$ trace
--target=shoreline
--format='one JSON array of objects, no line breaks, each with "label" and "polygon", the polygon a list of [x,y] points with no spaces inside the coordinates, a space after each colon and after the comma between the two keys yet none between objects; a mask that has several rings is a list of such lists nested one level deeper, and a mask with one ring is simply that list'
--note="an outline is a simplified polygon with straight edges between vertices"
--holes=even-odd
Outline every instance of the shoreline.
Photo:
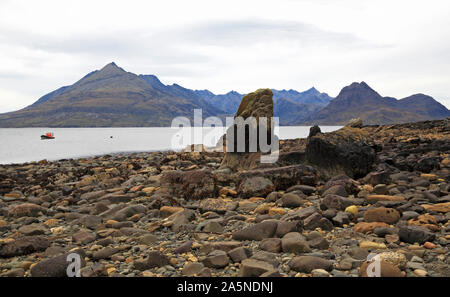
[{"label": "shoreline", "polygon": [[276,165],[235,170],[223,165],[224,153],[159,151],[109,154],[94,157],[44,162],[37,162],[0,166],[0,276],[66,276],[65,255],[76,252],[83,260],[81,276],[125,276],[130,277],[153,276],[291,276],[315,276],[352,277],[367,275],[368,255],[373,252],[381,257],[381,276],[450,276],[448,261],[450,233],[450,120],[440,120],[385,126],[346,127],[330,133],[313,132],[308,138],[289,139],[280,141],[280,158]]}]

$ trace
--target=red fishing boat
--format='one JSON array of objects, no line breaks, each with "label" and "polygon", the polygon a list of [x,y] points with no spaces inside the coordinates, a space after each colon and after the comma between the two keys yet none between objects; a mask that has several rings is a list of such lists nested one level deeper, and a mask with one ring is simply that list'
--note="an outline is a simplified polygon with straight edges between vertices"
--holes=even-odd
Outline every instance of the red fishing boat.
[{"label": "red fishing boat", "polygon": [[41,135],[41,140],[51,139],[55,139],[54,134],[55,133],[49,132],[45,133],[47,134]]}]

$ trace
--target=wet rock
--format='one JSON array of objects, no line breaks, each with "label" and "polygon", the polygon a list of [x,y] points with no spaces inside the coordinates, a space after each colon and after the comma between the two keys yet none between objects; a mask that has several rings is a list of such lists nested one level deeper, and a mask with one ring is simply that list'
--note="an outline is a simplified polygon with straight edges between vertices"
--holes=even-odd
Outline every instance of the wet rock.
[{"label": "wet rock", "polygon": [[175,195],[179,195],[183,197],[187,200],[196,200],[211,197],[216,197],[218,193],[217,181],[210,170],[193,170],[188,172],[178,171],[169,171],[163,172],[161,180],[161,188],[168,193]]},{"label": "wet rock", "polygon": [[[397,267],[389,263],[382,261],[380,261],[380,276],[383,277],[404,277],[405,273],[403,272]],[[376,269],[369,266],[372,262],[364,262],[361,266],[359,272],[361,277],[368,277],[369,272],[370,274],[371,275],[375,275],[376,272],[373,270]],[[369,271],[370,268],[373,268],[372,272]]]},{"label": "wet rock", "polygon": [[38,235],[42,235],[46,233],[48,229],[46,227],[39,224],[33,224],[29,225],[26,225],[19,228],[18,231],[23,234],[27,236]]},{"label": "wet rock", "polygon": [[285,194],[281,197],[280,202],[282,207],[293,208],[299,207],[303,205],[303,199],[299,195],[292,193],[288,193],[286,194]]},{"label": "wet rock", "polygon": [[304,228],[308,230],[313,230],[317,228],[321,228],[323,230],[332,230],[333,226],[331,222],[327,219],[323,217],[318,213],[314,213],[308,217],[304,220]]},{"label": "wet rock", "polygon": [[25,270],[22,268],[14,268],[9,271],[0,275],[0,276],[7,277],[24,277],[25,273]]},{"label": "wet rock", "polygon": [[[67,269],[70,263],[70,258],[68,258],[69,254],[65,254],[48,259],[44,260],[38,263],[31,268],[31,276],[36,277],[67,277]],[[79,255],[81,267],[85,267],[85,263],[83,255],[81,252],[74,252]]]},{"label": "wet rock", "polygon": [[276,233],[275,232],[276,237],[282,237],[286,234],[290,232],[301,232],[303,228],[302,229],[303,225],[302,221],[280,221],[277,226]]},{"label": "wet rock", "polygon": [[310,273],[312,270],[317,269],[323,269],[327,271],[331,271],[333,268],[333,262],[330,261],[319,257],[311,256],[295,256],[289,263],[289,267],[294,270],[298,272]]},{"label": "wet rock", "polygon": [[325,238],[321,237],[316,237],[316,238],[306,241],[310,248],[314,249],[327,250],[329,247],[329,243]]},{"label": "wet rock", "polygon": [[333,209],[337,210],[341,210],[345,209],[343,207],[342,197],[337,195],[331,194],[327,194],[322,200],[320,205],[320,209],[322,210]]},{"label": "wet rock", "polygon": [[224,267],[228,265],[230,260],[226,252],[219,250],[215,250],[208,254],[208,255],[202,262],[206,267],[215,268],[220,268]]},{"label": "wet rock", "polygon": [[385,223],[381,222],[370,222],[372,223],[364,222],[359,222],[353,227],[354,231],[366,234],[366,233],[373,232],[374,229],[381,227],[389,228],[389,225]]},{"label": "wet rock", "polygon": [[347,212],[339,211],[332,219],[333,224],[337,226],[341,226],[349,224],[352,220],[354,216],[353,215],[352,213]]},{"label": "wet rock", "polygon": [[224,229],[222,225],[219,223],[214,221],[210,221],[206,223],[203,228],[203,232],[221,233],[222,233]]},{"label": "wet rock", "polygon": [[287,193],[295,191],[300,191],[305,194],[308,195],[309,195],[313,194],[316,190],[316,188],[312,186],[304,185],[296,185],[291,187],[286,190]]},{"label": "wet rock", "polygon": [[182,274],[185,276],[192,276],[197,275],[203,270],[204,266],[202,263],[196,262],[190,262],[192,263],[187,263],[184,267],[182,271]]},{"label": "wet rock", "polygon": [[147,209],[144,205],[131,205],[122,209],[115,214],[112,218],[113,220],[121,222],[122,221],[124,221],[130,217],[136,214],[144,213],[148,210]]},{"label": "wet rock", "polygon": [[417,242],[421,244],[427,241],[433,241],[435,237],[435,235],[426,228],[419,226],[401,226],[398,234],[401,241],[409,243],[413,243]]},{"label": "wet rock", "polygon": [[0,257],[10,257],[30,254],[36,252],[43,251],[50,246],[50,241],[42,236],[26,236],[17,239],[14,241],[3,244],[0,244]]},{"label": "wet rock", "polygon": [[215,212],[221,214],[225,213],[226,211],[233,210],[237,207],[237,204],[233,204],[228,202],[223,199],[217,199],[210,198],[203,200],[200,202],[200,206],[199,206],[202,212],[208,212],[210,211]]},{"label": "wet rock", "polygon": [[79,220],[81,224],[87,228],[91,229],[93,230],[97,228],[97,226],[101,224],[103,220],[102,217],[94,215],[88,215],[81,217]]},{"label": "wet rock", "polygon": [[137,241],[142,244],[149,245],[151,245],[158,241],[158,237],[152,234],[145,234],[147,235],[143,235],[137,238]]},{"label": "wet rock", "polygon": [[30,203],[23,203],[18,205],[14,206],[9,210],[8,215],[14,217],[36,217],[40,215],[41,214],[45,214],[47,210],[44,208],[38,205]]},{"label": "wet rock", "polygon": [[273,237],[275,233],[278,224],[274,221],[263,221],[263,222],[253,225],[241,230],[239,230],[233,233],[232,238],[236,240],[254,240],[259,241],[265,238]]},{"label": "wet rock", "polygon": [[301,184],[311,186],[315,186],[319,180],[319,172],[314,167],[306,165],[300,164],[295,165],[273,168],[269,168],[250,170],[239,173],[237,177],[237,181],[241,181],[249,177],[259,176],[264,177],[272,181],[277,191],[280,190],[284,190],[290,187]]},{"label": "wet rock", "polygon": [[338,185],[334,185],[325,190],[322,194],[323,196],[332,195],[346,197],[348,196],[348,194],[344,186],[340,184],[336,184]]},{"label": "wet rock", "polygon": [[413,226],[421,226],[426,228],[430,230],[431,231],[436,232],[440,230],[440,227],[435,217],[427,213],[426,214],[418,216],[418,217],[411,219],[408,221],[408,225]]},{"label": "wet rock", "polygon": [[102,249],[93,253],[93,259],[97,260],[101,259],[105,259],[109,258],[120,251],[118,248],[110,247],[106,247]]},{"label": "wet rock", "polygon": [[308,138],[306,148],[306,157],[309,163],[331,169],[338,167],[351,177],[362,177],[369,173],[376,156],[373,142],[369,135],[359,129],[349,127],[345,127],[339,130],[329,133],[318,134],[312,137]]},{"label": "wet rock", "polygon": [[310,206],[310,207],[298,209],[298,210],[291,212],[290,212],[284,216],[282,218],[283,221],[296,221],[303,220],[310,216],[314,214],[318,211],[316,207],[312,206]]},{"label": "wet rock", "polygon": [[188,240],[176,248],[174,251],[177,254],[186,253],[190,251],[192,247],[193,243],[193,241],[192,240]]},{"label": "wet rock", "polygon": [[270,264],[269,263],[254,259],[246,259],[242,261],[242,262],[239,274],[240,274],[241,277],[258,277],[265,273],[275,270],[275,267]]},{"label": "wet rock", "polygon": [[73,233],[72,239],[75,243],[84,245],[94,241],[96,238],[96,234],[88,231],[80,231],[74,234]]},{"label": "wet rock", "polygon": [[243,247],[237,247],[233,249],[229,251],[228,250],[228,255],[231,259],[233,262],[238,263],[236,262],[241,262],[246,259],[250,257],[251,257],[252,253],[250,249]]},{"label": "wet rock", "polygon": [[148,257],[145,259],[136,260],[134,263],[134,267],[138,270],[145,270],[156,267],[161,267],[169,264],[169,260],[168,257],[159,251],[153,251],[149,252]]},{"label": "wet rock", "polygon": [[281,240],[278,238],[266,238],[261,241],[259,247],[262,250],[270,252],[277,253],[281,251]]},{"label": "wet rock", "polygon": [[374,208],[367,210],[364,214],[364,220],[367,222],[383,222],[389,224],[395,224],[400,218],[400,214],[397,210],[390,208],[378,207],[380,208]]},{"label": "wet rock", "polygon": [[269,263],[270,264],[275,267],[278,267],[279,265],[280,264],[278,259],[277,258],[277,254],[265,251],[258,251],[250,258],[253,259]]},{"label": "wet rock", "polygon": [[433,170],[440,169],[440,159],[437,157],[426,157],[418,160],[414,167],[415,170],[427,173],[431,172]]},{"label": "wet rock", "polygon": [[283,252],[288,253],[297,253],[295,254],[307,253],[311,251],[311,250],[308,244],[303,236],[299,233],[298,233],[292,232],[294,233],[289,233],[284,236],[281,240],[281,245]]},{"label": "wet rock", "polygon": [[253,177],[247,178],[239,185],[238,191],[238,195],[244,198],[255,197],[253,196],[260,197],[264,197],[273,191],[275,188],[272,182],[268,179],[260,176]]}]

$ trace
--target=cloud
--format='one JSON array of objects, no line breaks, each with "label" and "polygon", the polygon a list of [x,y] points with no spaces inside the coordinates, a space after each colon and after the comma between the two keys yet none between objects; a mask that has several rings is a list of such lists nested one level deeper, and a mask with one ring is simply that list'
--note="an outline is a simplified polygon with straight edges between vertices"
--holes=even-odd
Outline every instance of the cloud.
[{"label": "cloud", "polygon": [[[450,41],[447,37],[450,33],[449,4],[445,1],[437,1],[431,5],[413,0],[403,3],[382,0],[375,2],[359,0],[331,1],[325,0],[289,1],[229,1],[221,3],[201,0],[183,1],[64,1],[43,0],[38,2],[2,0],[0,6],[0,105],[21,107],[32,103],[43,95],[64,85],[72,84],[86,74],[113,61],[126,70],[139,74],[155,74],[165,83],[176,83],[190,88],[211,90],[217,93],[225,93],[232,89],[244,93],[263,86],[278,88],[305,90],[313,86],[334,96],[345,86],[354,81],[366,81],[381,93],[401,98],[417,92],[427,93],[443,101],[450,85]],[[408,4],[406,16],[404,3]]]}]

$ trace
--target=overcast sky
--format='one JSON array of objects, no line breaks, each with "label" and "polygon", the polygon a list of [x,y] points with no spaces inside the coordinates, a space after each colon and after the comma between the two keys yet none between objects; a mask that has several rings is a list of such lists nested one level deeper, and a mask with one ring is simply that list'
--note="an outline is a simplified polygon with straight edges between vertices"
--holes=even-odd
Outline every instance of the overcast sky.
[{"label": "overcast sky", "polygon": [[244,93],[263,87],[304,90],[314,87],[335,97],[343,87],[355,81],[365,81],[383,96],[402,98],[415,93],[426,93],[450,108],[450,1],[319,0],[235,1],[196,0],[124,1],[107,0],[103,1],[0,0],[0,112],[13,111],[31,104],[43,95],[62,86],[72,84],[86,74],[113,61],[125,70],[138,74],[156,74],[164,84],[176,83],[192,89],[208,89],[216,93],[223,93],[234,90]]}]

